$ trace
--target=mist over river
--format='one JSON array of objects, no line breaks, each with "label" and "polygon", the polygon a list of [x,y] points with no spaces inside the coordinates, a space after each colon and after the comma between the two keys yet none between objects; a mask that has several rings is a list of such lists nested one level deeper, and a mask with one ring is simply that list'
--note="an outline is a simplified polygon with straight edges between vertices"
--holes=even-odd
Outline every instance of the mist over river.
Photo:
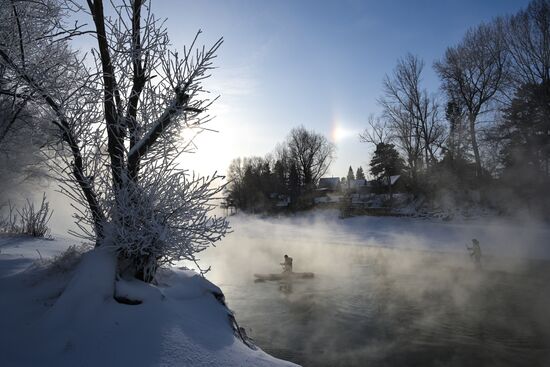
[{"label": "mist over river", "polygon": [[[206,276],[221,288],[239,323],[262,349],[275,356],[309,366],[550,366],[550,228],[528,221],[482,220],[454,223],[407,218],[358,217],[340,221],[334,211],[286,218],[231,217],[233,232],[219,246],[204,253],[201,260],[213,268]],[[284,253],[293,256],[295,272],[315,272],[315,279],[255,282],[253,273],[280,273]],[[481,270],[473,264],[465,247],[473,238],[479,238],[483,254]]]}]

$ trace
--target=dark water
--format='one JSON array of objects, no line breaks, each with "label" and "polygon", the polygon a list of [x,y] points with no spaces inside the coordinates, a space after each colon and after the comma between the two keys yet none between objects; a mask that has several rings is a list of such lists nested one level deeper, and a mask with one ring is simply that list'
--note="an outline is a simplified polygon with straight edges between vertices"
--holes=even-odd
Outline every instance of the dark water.
[{"label": "dark water", "polygon": [[226,279],[218,284],[224,292],[229,305],[235,312],[240,324],[262,349],[275,356],[306,366],[550,366],[550,261],[509,262],[505,259],[484,258],[483,269],[478,269],[465,258],[450,254],[364,248],[350,256],[348,261],[334,261],[333,271],[321,271],[312,279],[297,280],[290,282],[267,282],[255,283],[252,278]]}]

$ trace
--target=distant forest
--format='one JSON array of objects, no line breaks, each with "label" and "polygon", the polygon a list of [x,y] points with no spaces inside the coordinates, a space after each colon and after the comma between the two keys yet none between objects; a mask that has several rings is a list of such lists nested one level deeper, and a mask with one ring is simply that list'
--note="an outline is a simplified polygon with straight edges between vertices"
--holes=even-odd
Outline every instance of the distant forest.
[{"label": "distant forest", "polygon": [[[428,91],[422,84],[426,64],[419,56],[409,53],[398,60],[393,72],[385,76],[379,102],[382,113],[367,117],[367,126],[359,138],[374,150],[368,173],[379,183],[394,175],[401,175],[401,189],[413,200],[421,198],[432,206],[445,199],[461,206],[474,201],[476,205],[492,208],[504,214],[523,208],[548,218],[550,211],[550,3],[546,0],[533,0],[526,8],[513,15],[497,18],[469,29],[458,43],[448,47],[443,55],[432,66],[442,82],[438,90]],[[228,169],[227,204],[246,211],[271,211],[281,200],[287,200],[290,211],[312,207],[314,193],[334,156],[334,146],[321,135],[301,127],[291,131],[286,141],[266,157],[237,158]]]}]

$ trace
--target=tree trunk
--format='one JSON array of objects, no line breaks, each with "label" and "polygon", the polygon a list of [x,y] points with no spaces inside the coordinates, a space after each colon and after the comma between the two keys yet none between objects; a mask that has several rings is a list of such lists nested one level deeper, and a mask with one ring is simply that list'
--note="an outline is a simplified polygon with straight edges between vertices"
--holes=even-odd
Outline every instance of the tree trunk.
[{"label": "tree trunk", "polygon": [[390,202],[390,210],[392,209],[393,205],[393,197],[391,181],[391,177],[392,176],[388,175],[388,184],[389,188]]},{"label": "tree trunk", "polygon": [[470,114],[469,117],[469,127],[471,139],[472,147],[474,154],[475,159],[476,177],[478,179],[480,179],[482,174],[482,169],[480,155],[476,137],[475,124],[476,117],[474,114]]}]

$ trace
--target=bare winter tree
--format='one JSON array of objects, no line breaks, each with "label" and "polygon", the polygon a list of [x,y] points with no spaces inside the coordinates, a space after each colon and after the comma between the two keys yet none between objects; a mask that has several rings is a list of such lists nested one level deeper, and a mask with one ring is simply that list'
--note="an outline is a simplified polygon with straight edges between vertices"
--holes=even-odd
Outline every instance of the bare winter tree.
[{"label": "bare winter tree", "polygon": [[461,42],[457,46],[448,48],[443,59],[435,64],[435,68],[443,83],[443,88],[452,99],[465,107],[467,116],[471,143],[476,165],[476,177],[482,177],[482,165],[477,133],[477,126],[481,115],[490,111],[491,104],[506,84],[507,60],[505,44],[503,38],[502,23],[499,19],[491,23],[481,25],[468,31]]},{"label": "bare winter tree", "polygon": [[550,1],[546,0],[532,0],[526,9],[521,11],[507,19],[507,28],[505,34],[505,40],[512,64],[511,71],[513,79],[517,85],[526,84],[544,84],[550,82]]},{"label": "bare winter tree", "polygon": [[335,150],[335,146],[331,143],[323,136],[315,132],[306,130],[303,126],[293,129],[287,139],[286,145],[290,159],[296,165],[302,185],[307,188],[312,187],[327,171],[334,156]]},{"label": "bare winter tree", "polygon": [[[72,4],[77,10],[88,13],[93,21],[92,33],[98,44],[88,61],[69,49],[67,40],[84,31],[79,27],[68,28],[60,22],[51,23],[51,19],[60,19],[66,10],[60,1],[43,0],[30,2],[13,2],[16,11],[12,12],[11,22],[21,28],[20,34],[28,37],[16,37],[13,43],[0,47],[0,59],[9,76],[9,89],[15,98],[28,98],[41,107],[57,131],[58,143],[50,146],[58,159],[52,160],[63,179],[65,193],[84,208],[76,215],[78,224],[87,237],[96,241],[96,246],[110,246],[117,251],[119,270],[147,281],[151,280],[160,264],[186,259],[196,262],[196,254],[224,236],[228,228],[226,220],[207,215],[213,208],[208,199],[221,191],[223,187],[212,187],[217,175],[204,178],[191,175],[176,164],[179,157],[190,149],[191,141],[183,142],[179,133],[187,127],[201,128],[210,118],[206,112],[213,101],[207,98],[201,82],[209,76],[215,54],[221,44],[221,39],[210,48],[195,48],[196,40],[180,54],[169,49],[169,41],[163,21],[153,15],[148,1],[135,0],[112,5],[113,17],[107,16],[102,0],[88,0],[86,8]],[[50,54],[44,65],[26,56],[29,46],[47,50]]]},{"label": "bare winter tree", "polygon": [[399,146],[406,154],[408,163],[414,177],[418,171],[422,158],[427,168],[434,162],[444,136],[444,129],[439,116],[439,107],[434,98],[429,97],[427,91],[421,88],[421,78],[424,65],[423,61],[411,54],[407,54],[404,58],[400,59],[391,77],[387,75],[384,81],[384,95],[379,101],[384,110],[384,116],[389,122],[394,137]]},{"label": "bare winter tree", "polygon": [[375,147],[381,143],[389,143],[391,139],[390,132],[387,120],[383,118],[377,117],[373,115],[369,115],[367,122],[368,126],[363,132],[359,134],[360,141],[366,143],[371,144]]}]

